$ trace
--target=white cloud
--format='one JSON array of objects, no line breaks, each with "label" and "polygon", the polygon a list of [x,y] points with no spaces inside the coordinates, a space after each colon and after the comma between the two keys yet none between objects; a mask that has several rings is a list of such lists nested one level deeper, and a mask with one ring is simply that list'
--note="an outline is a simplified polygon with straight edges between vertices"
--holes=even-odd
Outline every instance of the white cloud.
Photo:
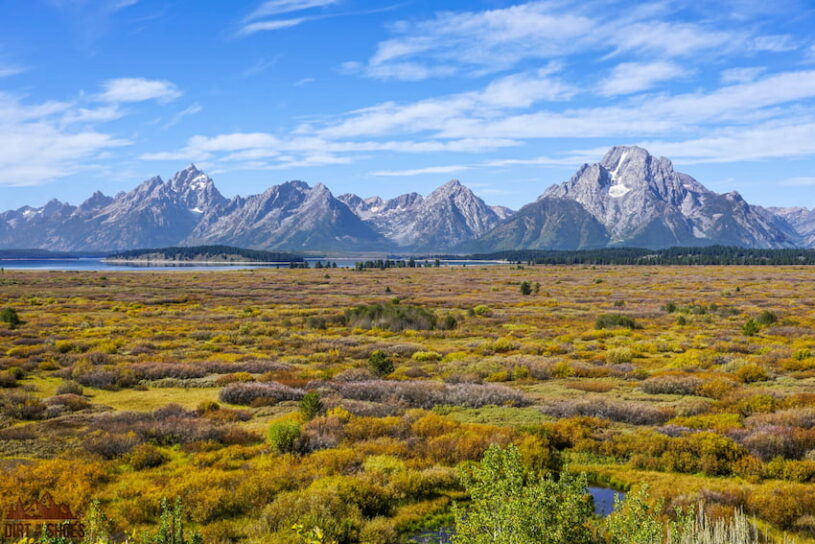
[{"label": "white cloud", "polygon": [[[481,90],[438,97],[402,105],[388,102],[351,113],[347,118],[319,130],[319,135],[330,138],[340,138],[381,135],[395,132],[402,134],[441,129],[447,122],[471,116],[490,116],[507,109],[527,108],[540,101],[560,101],[569,98],[576,92],[575,88],[551,76],[557,66],[550,66],[535,72],[516,74],[494,80]],[[467,138],[476,133],[458,135],[457,137]]]},{"label": "white cloud", "polygon": [[247,24],[238,31],[238,36],[245,36],[253,34],[257,32],[264,31],[278,30],[297,26],[309,20],[309,18],[295,18],[293,19],[285,19],[279,20],[261,21]]},{"label": "white cloud", "polygon": [[312,8],[326,6],[338,3],[339,0],[273,0],[264,2],[253,11],[245,20],[249,21],[258,19],[264,17],[272,16],[304,10]]},{"label": "white cloud", "polygon": [[199,103],[194,103],[177,113],[168,121],[161,127],[166,129],[176,125],[185,117],[193,115],[202,111],[203,107]]},{"label": "white cloud", "polygon": [[363,66],[367,76],[385,79],[406,79],[413,80],[458,74],[480,75],[511,68],[526,60],[555,59],[578,53],[656,55],[662,58],[687,57],[704,51],[715,54],[743,47],[750,37],[747,33],[721,30],[712,25],[670,22],[657,18],[665,13],[665,4],[623,11],[617,16],[599,18],[596,3],[579,4],[551,1],[534,1],[499,9],[465,12],[441,12],[431,19],[420,21],[403,21],[391,26],[393,37],[379,43],[376,51]]},{"label": "white cloud", "polygon": [[768,35],[756,37],[753,42],[753,48],[758,51],[779,52],[783,52],[795,50],[798,46],[793,37],[789,35]]},{"label": "white cloud", "polygon": [[676,64],[662,61],[648,63],[628,62],[616,65],[607,79],[600,83],[600,95],[610,96],[630,94],[650,89],[657,84],[686,76],[689,72]]},{"label": "white cloud", "polygon": [[104,102],[138,102],[150,100],[156,100],[160,102],[167,102],[178,98],[182,94],[172,82],[159,80],[150,80],[143,78],[119,78],[108,80],[103,83],[103,92],[97,95],[97,99]]},{"label": "white cloud", "polygon": [[402,177],[432,174],[436,174],[453,173],[468,170],[472,167],[465,165],[449,165],[447,166],[440,166],[403,170],[383,170],[371,172],[370,175],[376,176],[397,177]]},{"label": "white cloud", "polygon": [[0,64],[0,77],[7,77],[15,75],[22,73],[26,71],[26,69],[22,67],[13,65],[8,65]]},{"label": "white cloud", "polygon": [[52,102],[31,106],[22,103],[16,98],[0,93],[0,185],[15,186],[36,185],[86,169],[86,161],[98,157],[107,150],[130,144],[126,141],[84,126],[89,122],[109,119],[115,115],[113,111],[103,108],[96,110],[85,110],[68,103]]},{"label": "white cloud", "polygon": [[710,136],[675,142],[661,141],[646,141],[639,144],[655,153],[666,156],[677,162],[688,163],[703,163],[749,161],[788,157],[801,157],[815,154],[815,119],[801,122],[789,123],[768,123],[749,128],[729,128],[716,131]]},{"label": "white cloud", "polygon": [[753,81],[766,70],[764,67],[741,67],[739,68],[732,68],[722,71],[721,76],[721,82],[726,84],[735,83],[745,83]]},{"label": "white cloud", "polygon": [[236,32],[236,36],[241,37],[264,31],[271,31],[294,27],[316,18],[317,17],[296,17],[284,19],[265,19],[269,17],[273,17],[336,4],[340,0],[269,0],[261,4],[242,21],[241,26]]},{"label": "white cloud", "polygon": [[815,186],[815,177],[810,176],[810,177],[803,176],[801,177],[794,177],[785,179],[781,183],[782,185],[793,186]]}]

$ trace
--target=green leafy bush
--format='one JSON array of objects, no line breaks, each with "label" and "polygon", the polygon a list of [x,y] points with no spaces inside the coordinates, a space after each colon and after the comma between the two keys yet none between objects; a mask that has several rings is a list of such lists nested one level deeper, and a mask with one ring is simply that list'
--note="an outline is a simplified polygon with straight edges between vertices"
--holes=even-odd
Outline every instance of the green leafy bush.
[{"label": "green leafy bush", "polygon": [[382,350],[376,350],[369,356],[368,363],[368,368],[376,375],[381,377],[391,373],[394,371],[394,365],[388,356]]},{"label": "green leafy bush", "polygon": [[598,317],[595,322],[595,328],[600,329],[623,328],[634,329],[638,327],[634,319],[628,316],[621,314],[605,314]]},{"label": "green leafy bush", "polygon": [[323,404],[318,393],[313,391],[305,394],[301,400],[299,406],[300,412],[306,422],[319,415],[323,410]]},{"label": "green leafy bush", "polygon": [[15,328],[22,323],[17,312],[14,308],[7,308],[0,310],[0,322],[6,323],[10,329]]},{"label": "green leafy bush", "polygon": [[268,440],[273,450],[278,453],[291,453],[296,452],[298,441],[301,435],[301,429],[299,423],[292,421],[279,421],[271,424],[268,431]]},{"label": "green leafy bush", "polygon": [[431,330],[436,328],[437,319],[434,313],[420,306],[404,305],[392,302],[356,307],[345,312],[345,320],[348,326],[366,329],[379,328],[397,332],[408,329],[415,330]]}]

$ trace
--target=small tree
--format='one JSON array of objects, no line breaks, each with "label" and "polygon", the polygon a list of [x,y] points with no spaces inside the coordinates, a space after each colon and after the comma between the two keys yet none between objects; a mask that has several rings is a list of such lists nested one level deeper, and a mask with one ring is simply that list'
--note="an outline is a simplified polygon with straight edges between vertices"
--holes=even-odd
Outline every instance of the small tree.
[{"label": "small tree", "polygon": [[753,319],[749,319],[742,327],[743,334],[747,336],[754,336],[759,333],[761,328],[759,324]]},{"label": "small tree", "polygon": [[14,308],[9,308],[7,307],[0,311],[0,322],[6,323],[10,329],[13,329],[22,323],[17,312]]},{"label": "small tree", "polygon": [[298,440],[301,434],[300,426],[297,422],[291,421],[279,421],[271,424],[268,431],[268,440],[273,450],[278,453],[292,453],[296,451]]},{"label": "small tree", "polygon": [[323,411],[323,404],[318,393],[313,391],[305,394],[301,400],[299,406],[301,415],[305,421],[309,421],[318,415]]},{"label": "small tree", "polygon": [[587,544],[592,541],[591,533],[586,524],[594,512],[587,492],[585,475],[578,476],[564,471],[557,480],[550,476],[543,478],[525,469],[518,448],[512,444],[505,449],[493,444],[486,452],[481,463],[462,472],[461,479],[471,501],[466,507],[455,505],[456,532],[453,538],[453,544],[512,544],[525,543],[548,544]]},{"label": "small tree", "polygon": [[525,296],[531,295],[532,291],[532,284],[528,281],[523,281],[520,285],[520,293]]},{"label": "small tree", "polygon": [[393,364],[384,352],[380,350],[375,350],[369,357],[368,362],[368,366],[371,371],[378,376],[384,376],[393,372],[394,368]]}]

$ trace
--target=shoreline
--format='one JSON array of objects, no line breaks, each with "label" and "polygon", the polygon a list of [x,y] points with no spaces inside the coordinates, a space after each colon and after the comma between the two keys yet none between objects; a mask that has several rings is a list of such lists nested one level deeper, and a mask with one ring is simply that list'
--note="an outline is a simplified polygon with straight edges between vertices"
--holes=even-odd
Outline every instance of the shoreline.
[{"label": "shoreline", "polygon": [[99,260],[104,263],[119,264],[153,264],[166,265],[170,264],[191,265],[219,265],[223,266],[232,265],[240,266],[255,265],[288,265],[292,263],[301,263],[306,261],[279,261],[281,262],[268,261],[186,261],[163,259],[109,259],[105,258]]}]

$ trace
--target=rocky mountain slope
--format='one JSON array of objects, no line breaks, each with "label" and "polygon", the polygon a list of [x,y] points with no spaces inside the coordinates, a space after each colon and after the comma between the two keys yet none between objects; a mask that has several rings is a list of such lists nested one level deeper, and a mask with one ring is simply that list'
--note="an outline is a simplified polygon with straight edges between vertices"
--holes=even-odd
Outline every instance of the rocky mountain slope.
[{"label": "rocky mountain slope", "polygon": [[583,165],[569,181],[550,187],[536,200],[514,213],[507,208],[488,205],[456,179],[444,184],[426,196],[411,192],[388,200],[377,197],[363,198],[349,193],[336,198],[322,183],[312,187],[298,180],[270,187],[261,194],[225,199],[208,176],[192,164],[165,182],[159,177],[148,179],[131,191],[111,197],[97,192],[77,207],[53,199],[41,208],[27,207],[0,213],[0,248],[36,248],[63,251],[106,251],[182,245],[220,244],[257,249],[336,251],[464,252],[515,249],[579,249],[618,246],[653,248],[720,244],[760,248],[815,247],[815,211],[804,208],[766,208],[749,204],[737,193],[716,194],[688,175],[675,171],[671,162],[637,147],[613,147],[597,164]]},{"label": "rocky mountain slope", "polygon": [[336,199],[323,184],[312,187],[301,181],[291,181],[270,188],[261,194],[247,197],[236,197],[223,206],[204,215],[191,234],[182,241],[182,245],[221,244],[250,248],[302,250],[380,250],[388,248],[388,242],[368,224],[358,217],[343,203]]},{"label": "rocky mountain slope", "polygon": [[457,180],[452,180],[424,197],[416,193],[408,193],[389,200],[376,197],[364,199],[350,193],[338,197],[362,219],[371,223],[376,230],[401,248],[417,251],[444,251],[485,234],[501,220],[511,214],[511,210],[501,207],[490,207]]},{"label": "rocky mountain slope", "polygon": [[815,209],[810,209],[799,207],[792,207],[790,208],[768,208],[768,211],[785,220],[803,240],[803,245],[810,247],[815,247]]},{"label": "rocky mountain slope", "polygon": [[654,157],[642,148],[618,146],[611,149],[599,163],[582,166],[570,180],[547,189],[537,202],[528,205],[501,223],[480,239],[464,246],[485,250],[515,248],[575,249],[614,246],[657,248],[674,246],[725,245],[764,248],[794,247],[802,243],[802,236],[786,219],[763,208],[750,205],[736,192],[719,194],[709,190],[690,176],[675,171],[669,159]]}]

